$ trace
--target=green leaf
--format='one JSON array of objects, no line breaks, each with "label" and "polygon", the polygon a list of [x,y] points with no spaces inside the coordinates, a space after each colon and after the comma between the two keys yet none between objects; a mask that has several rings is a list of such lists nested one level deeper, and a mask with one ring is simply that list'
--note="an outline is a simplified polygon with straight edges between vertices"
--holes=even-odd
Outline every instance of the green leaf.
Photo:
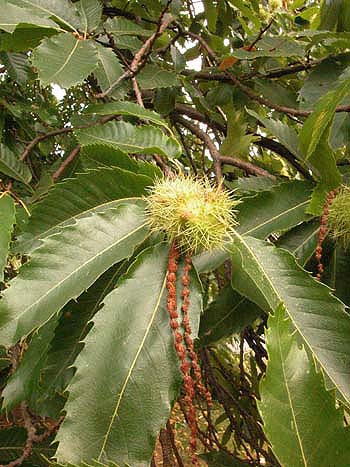
[{"label": "green leaf", "polygon": [[[298,92],[300,104],[300,107],[305,110],[312,110],[319,99],[321,99],[325,94],[334,89],[334,86],[346,67],[350,65],[349,56],[347,55],[339,55],[336,57],[330,57],[323,60],[316,66],[311,71],[303,82],[302,86]],[[315,40],[319,40],[316,35]]]},{"label": "green leaf", "polygon": [[64,88],[69,88],[82,82],[96,67],[98,63],[98,58],[95,46],[93,40],[83,40],[77,39],[73,34],[63,33],[44,39],[38,47],[33,51],[32,61],[33,65],[37,68],[40,81],[44,85],[55,83]]},{"label": "green leaf", "polygon": [[[110,88],[113,83],[123,74],[123,68],[119,60],[115,54],[112,49],[105,47],[100,44],[96,43],[96,49],[98,61],[98,65],[93,73],[97,80],[100,87],[103,92]],[[121,88],[116,89],[117,93],[121,92]]]},{"label": "green leaf", "polygon": [[[305,212],[306,207],[308,206],[311,193],[311,183],[297,180],[278,184],[269,190],[257,192],[255,196],[245,198],[238,206],[238,218],[239,224],[235,230],[242,235],[247,235],[257,238],[263,239],[274,233],[289,229],[304,221],[310,217]],[[204,252],[196,256],[193,261],[197,269],[200,273],[210,272],[220,266],[229,256],[227,249],[231,247],[228,241],[224,249],[211,252]]]},{"label": "green leaf", "polygon": [[264,422],[264,430],[272,446],[273,451],[283,467],[325,467],[347,464],[350,456],[350,438],[349,431],[344,427],[342,409],[336,409],[334,394],[326,391],[321,373],[316,373],[314,362],[309,359],[306,350],[298,345],[297,337],[291,334],[291,321],[287,319],[285,309],[281,305],[276,311],[274,316],[269,318],[268,329],[266,334],[268,357],[267,373],[261,384],[261,401],[258,405]]},{"label": "green leaf", "polygon": [[170,49],[171,57],[173,62],[174,68],[177,73],[179,73],[185,69],[186,65],[186,61],[183,53],[181,53],[177,47],[173,45],[171,45]]},{"label": "green leaf", "polygon": [[274,104],[285,106],[289,107],[298,108],[297,95],[293,87],[288,84],[281,81],[279,82],[275,80],[263,79],[256,81],[254,88],[255,92],[260,95],[264,96],[265,99],[270,101]]},{"label": "green leaf", "polygon": [[251,21],[256,29],[260,29],[261,25],[260,19],[259,18],[254,12],[250,3],[248,7],[243,0],[228,0],[228,4],[238,9],[243,15],[244,16]]},{"label": "green leaf", "polygon": [[246,193],[265,191],[269,190],[273,187],[279,184],[279,181],[274,180],[270,177],[258,176],[259,177],[253,176],[247,177],[241,177],[231,182],[229,181],[225,181],[225,185],[227,185],[229,189],[234,190],[238,190],[239,192]]},{"label": "green leaf", "polygon": [[286,148],[300,160],[305,159],[299,149],[299,144],[297,132],[290,126],[281,122],[281,121],[268,118],[264,118],[254,111],[246,108],[247,113],[255,118],[261,122],[268,131],[280,141]]},{"label": "green leaf", "polygon": [[310,259],[314,253],[317,243],[317,237],[320,225],[320,221],[318,219],[307,223],[303,223],[297,226],[279,238],[276,244],[278,247],[286,250],[293,254],[293,255],[298,261],[300,265],[304,266]]},{"label": "green leaf", "polygon": [[82,342],[91,328],[91,320],[100,307],[105,296],[115,288],[118,279],[123,272],[124,274],[128,262],[123,262],[115,265],[107,271],[84,293],[79,297],[77,301],[72,300],[63,308],[58,326],[55,331],[55,335],[51,342],[45,365],[42,371],[42,379],[38,396],[37,404],[40,406],[46,399],[52,398],[58,393],[63,393],[73,377],[75,371],[72,365],[83,347]]},{"label": "green leaf", "polygon": [[16,250],[25,253],[29,253],[40,244],[40,240],[60,230],[63,226],[73,223],[78,217],[82,217],[117,205],[119,199],[141,196],[145,194],[145,188],[153,184],[150,178],[114,167],[115,168],[102,168],[90,170],[64,182],[56,184],[42,201],[34,205],[30,218],[17,242]]},{"label": "green leaf", "polygon": [[[60,464],[77,464],[86,463],[92,465],[99,463],[149,467],[157,435],[169,416],[172,404],[176,396],[180,380],[179,364],[174,349],[174,343],[166,305],[166,278],[169,245],[161,244],[146,250],[138,257],[125,276],[121,278],[116,289],[105,298],[103,308],[95,315],[94,324],[85,341],[85,345],[76,362],[77,371],[69,388],[69,398],[65,408],[67,415],[56,437],[59,445],[56,455]],[[201,291],[196,275],[192,272],[191,289],[191,311],[193,333],[196,337],[201,306]],[[83,409],[84,417],[77,416]]]},{"label": "green leaf", "polygon": [[149,126],[134,126],[126,122],[117,122],[111,121],[102,126],[96,126],[80,130],[74,130],[79,141],[82,146],[87,145],[103,144],[109,146],[118,148],[127,153],[142,153],[149,154],[160,153],[170,157],[178,157],[181,153],[181,148],[178,142],[173,138],[167,137],[160,129]]},{"label": "green leaf", "polygon": [[262,313],[258,306],[240,295],[229,286],[221,291],[219,293],[215,299],[205,310],[201,320],[199,333],[201,346],[206,346],[216,342],[223,338],[227,338],[243,330],[246,326],[251,325]]},{"label": "green leaf", "polygon": [[134,22],[122,17],[114,17],[113,19],[109,18],[105,23],[105,27],[107,32],[111,33],[116,36],[129,35],[145,36],[146,37],[152,34],[152,31],[143,28]]},{"label": "green leaf", "polygon": [[10,77],[16,82],[20,84],[24,84],[28,81],[31,70],[30,64],[28,58],[25,54],[15,53],[11,53],[1,52],[0,57],[1,63],[3,63]]},{"label": "green leaf", "polygon": [[137,81],[141,89],[154,89],[165,88],[174,86],[178,86],[180,84],[175,73],[165,70],[156,65],[146,65],[140,72],[137,76]]},{"label": "green leaf", "polygon": [[211,33],[215,34],[216,30],[216,26],[219,12],[219,8],[218,7],[213,1],[209,0],[203,0],[203,4],[205,9],[206,19],[208,23],[208,28]]},{"label": "green leaf", "polygon": [[13,199],[8,195],[4,194],[0,196],[0,214],[1,218],[0,229],[0,282],[4,281],[4,269],[6,265],[9,247],[11,239],[12,230],[15,223],[15,207]]},{"label": "green leaf", "polygon": [[34,48],[39,45],[40,41],[46,36],[50,36],[57,33],[55,30],[49,30],[44,28],[36,27],[38,28],[20,27],[15,30],[12,34],[4,32],[0,34],[0,50],[7,52],[22,52],[30,50]]},{"label": "green leaf", "polygon": [[247,130],[247,124],[242,113],[238,111],[231,110],[227,112],[227,135],[220,147],[220,153],[224,155],[234,155],[246,158],[249,153],[249,148],[252,142],[256,141],[258,138],[255,136],[250,134],[246,134]]},{"label": "green leaf", "polygon": [[270,190],[257,193],[254,197],[247,198],[238,206],[239,210],[237,231],[242,234],[264,239],[273,232],[279,232],[293,227],[303,221],[307,220],[309,216],[305,214],[305,210],[308,205],[311,196],[312,186],[309,182],[297,181],[289,181],[291,182],[282,183],[274,187]]},{"label": "green leaf", "polygon": [[[148,233],[147,224],[143,212],[143,203],[129,202],[121,200],[117,206],[108,210],[79,219],[76,223],[65,228],[58,234],[50,236],[43,241],[43,245],[34,252],[30,261],[21,267],[21,272],[11,283],[11,287],[6,290],[0,303],[0,343],[4,346],[12,345],[21,337],[44,324],[71,299],[77,297],[86,289],[105,271],[114,264],[131,255],[135,247],[144,240]],[[66,259],[62,262],[62,253]]]},{"label": "green leaf", "polygon": [[350,332],[350,316],[345,312],[344,305],[330,293],[330,289],[315,280],[296,263],[292,255],[284,250],[280,250],[265,242],[247,237],[241,237],[237,232],[231,249],[233,266],[232,285],[234,289],[259,305],[265,311],[273,312],[279,304],[283,303],[293,324],[303,340],[339,392],[348,400],[350,399],[350,375],[347,369],[350,356],[350,342],[348,337]]},{"label": "green leaf", "polygon": [[345,79],[339,84],[320,99],[316,105],[312,114],[308,117],[303,126],[299,136],[300,146],[306,160],[312,156],[325,133],[334,117],[335,109],[350,92],[350,79]]},{"label": "green leaf", "polygon": [[138,173],[139,166],[138,161],[130,157],[124,152],[117,148],[101,145],[91,145],[89,146],[84,146],[81,150],[81,162],[84,170],[107,168],[111,169],[116,167],[124,170],[130,172]]},{"label": "green leaf", "polygon": [[90,115],[94,114],[101,115],[120,115],[131,116],[139,118],[147,122],[147,121],[164,127],[169,131],[171,131],[166,121],[160,115],[153,111],[140,106],[136,103],[125,101],[120,101],[118,102],[114,102],[103,104],[92,104],[88,106],[86,110],[84,110],[84,114]]},{"label": "green leaf", "polygon": [[57,25],[53,21],[46,17],[40,15],[36,15],[32,10],[25,8],[20,8],[19,6],[12,4],[6,0],[0,0],[0,29],[6,31],[10,33],[14,32],[14,31],[19,24],[23,24],[30,25],[34,28],[36,27],[45,28],[51,28],[58,29]]},{"label": "green leaf", "polygon": [[[149,176],[148,185],[152,184],[151,180],[162,177],[162,172],[156,165],[150,162],[140,160],[136,160],[130,157],[125,153],[117,148],[113,148],[108,146],[98,145],[86,146],[81,150],[81,162],[84,168],[85,169],[106,167],[109,168],[117,167],[141,175]],[[140,179],[140,186],[138,188],[143,190],[144,185]],[[144,191],[140,191],[140,195],[144,193]]]},{"label": "green leaf", "polygon": [[226,249],[221,250],[217,249],[211,252],[204,252],[197,255],[193,258],[193,262],[197,270],[200,274],[207,273],[214,270],[222,265],[224,261],[228,259],[229,255]]},{"label": "green leaf", "polygon": [[331,288],[335,290],[336,296],[342,300],[346,305],[350,306],[350,291],[348,285],[348,280],[350,269],[350,254],[349,250],[345,250],[340,244],[336,244],[332,252],[331,260],[329,265],[324,276],[324,280]]},{"label": "green leaf", "polygon": [[2,393],[3,401],[2,407],[8,412],[25,400],[28,401],[35,395],[38,388],[42,369],[46,360],[51,341],[54,335],[54,331],[58,323],[58,315],[56,315],[43,326],[33,336],[28,349],[25,353],[23,358],[20,363],[18,368],[9,379]]},{"label": "green leaf", "polygon": [[340,185],[342,181],[342,177],[336,164],[335,154],[329,146],[328,139],[329,129],[322,137],[315,151],[309,159],[314,169],[319,182],[314,190],[307,212],[314,215],[321,215],[322,213],[324,203],[328,192]]},{"label": "green leaf", "polygon": [[60,24],[72,30],[77,31],[80,21],[77,11],[73,4],[70,0],[10,0],[11,3],[30,9],[39,16],[50,17]]},{"label": "green leaf", "polygon": [[31,179],[31,173],[28,167],[21,161],[20,161],[12,151],[2,144],[0,144],[0,172],[25,184],[29,183]]},{"label": "green leaf", "polygon": [[349,24],[350,14],[349,5],[347,0],[330,0],[322,2],[320,13],[321,22],[319,28],[326,30],[349,31]]},{"label": "green leaf", "polygon": [[136,37],[128,35],[123,35],[119,36],[115,36],[115,44],[117,48],[123,50],[127,50],[134,54],[139,51],[142,46],[143,43]]},{"label": "green leaf", "polygon": [[297,41],[285,36],[271,37],[264,36],[258,43],[256,46],[258,50],[254,51],[247,51],[243,49],[237,49],[233,50],[230,54],[238,59],[251,60],[261,57],[289,57],[298,56],[303,57],[305,54],[304,46],[303,48]]},{"label": "green leaf", "polygon": [[[18,459],[22,455],[25,445],[27,437],[27,431],[21,427],[13,427],[15,428],[3,429],[0,432],[0,462],[4,465]],[[27,465],[39,467],[48,467],[49,463],[46,459],[50,458],[54,452],[54,448],[50,446],[52,439],[50,439],[40,444],[34,444],[32,454],[24,465]]]},{"label": "green leaf", "polygon": [[80,29],[84,32],[85,36],[88,32],[94,31],[99,25],[101,20],[102,12],[102,5],[99,0],[80,0],[77,4],[77,9],[80,16],[81,24]]}]

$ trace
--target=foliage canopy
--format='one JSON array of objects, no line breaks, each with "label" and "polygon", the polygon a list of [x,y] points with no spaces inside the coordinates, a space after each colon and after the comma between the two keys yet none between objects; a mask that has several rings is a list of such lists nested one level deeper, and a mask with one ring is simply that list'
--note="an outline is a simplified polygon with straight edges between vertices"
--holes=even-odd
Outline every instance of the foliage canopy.
[{"label": "foliage canopy", "polygon": [[[186,465],[188,441],[208,467],[229,466],[307,467],[347,467],[350,457],[349,421],[350,393],[349,238],[350,112],[350,3],[346,0],[131,0],[0,0],[0,190],[0,285],[0,379],[2,393],[0,443],[0,464],[11,467],[56,465],[142,467],[161,465]],[[198,210],[196,232],[187,229],[184,244],[177,234],[183,227],[174,224],[170,187],[175,178],[188,181],[187,210],[193,184],[214,196]],[[183,421],[173,423],[183,409],[191,430],[180,452],[172,437]],[[192,383],[186,365],[191,365],[199,389],[194,400],[198,416],[194,421],[188,401]],[[149,220],[151,198],[158,203],[152,215],[169,229],[156,228]],[[218,199],[223,201],[207,225],[204,218]],[[186,344],[191,363],[182,354],[176,336]],[[187,256],[176,251],[173,238],[187,247]],[[197,353],[203,376],[196,368]],[[176,305],[183,320],[179,327]]]}]

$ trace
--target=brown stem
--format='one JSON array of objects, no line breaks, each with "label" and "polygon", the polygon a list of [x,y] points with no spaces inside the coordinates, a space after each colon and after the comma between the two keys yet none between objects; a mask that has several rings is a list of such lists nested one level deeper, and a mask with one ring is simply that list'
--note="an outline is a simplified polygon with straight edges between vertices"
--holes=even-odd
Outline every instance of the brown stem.
[{"label": "brown stem", "polygon": [[61,176],[64,172],[65,170],[75,158],[79,155],[81,147],[80,145],[77,145],[71,152],[54,173],[52,177],[54,181],[57,181]]},{"label": "brown stem", "polygon": [[220,161],[224,164],[232,165],[241,169],[256,176],[262,176],[267,177],[273,180],[276,180],[276,177],[265,170],[251,163],[242,160],[232,156],[220,156]]},{"label": "brown stem", "polygon": [[[259,135],[260,139],[254,142],[255,145],[271,150],[285,159],[307,179],[312,180],[312,177],[306,168],[304,168],[290,151],[281,143],[270,138]],[[204,123],[214,130],[219,130],[222,134],[226,135],[226,126],[207,116],[190,106],[185,104],[177,103],[175,106],[175,112],[171,113],[175,120],[176,118],[175,113],[186,115],[193,119]],[[246,168],[243,169],[249,172]],[[180,137],[181,139],[181,134],[179,131]]]},{"label": "brown stem", "polygon": [[260,41],[262,37],[268,30],[272,26],[274,19],[275,18],[271,18],[271,19],[265,27],[261,29],[257,37],[249,46],[247,50],[250,51],[253,49],[256,44]]},{"label": "brown stem", "polygon": [[187,145],[185,141],[184,136],[175,122],[175,127],[177,131],[181,141],[183,149],[189,161],[193,171],[196,177],[198,175],[198,171],[191,154]]},{"label": "brown stem", "polygon": [[116,118],[115,114],[109,116],[105,116],[98,120],[97,121],[88,123],[89,124],[73,127],[66,127],[58,129],[52,131],[36,137],[27,145],[23,152],[21,156],[22,161],[26,159],[32,149],[40,142],[48,138],[62,134],[70,133],[77,129],[83,129],[91,127],[96,125],[103,124],[107,123],[107,122]]},{"label": "brown stem", "polygon": [[285,159],[298,171],[307,179],[312,180],[312,177],[307,169],[303,167],[299,161],[296,158],[293,153],[290,152],[284,145],[279,142],[267,137],[264,137],[259,134],[260,140],[253,142],[258,146],[271,150]]},{"label": "brown stem", "polygon": [[214,120],[200,112],[196,109],[188,105],[180,103],[175,103],[175,111],[180,114],[186,115],[192,119],[203,122],[203,123],[207,124],[212,128],[220,131],[221,133],[226,134],[226,126]]},{"label": "brown stem", "polygon": [[[323,60],[315,60],[313,61],[309,61],[305,63],[300,63],[292,64],[285,68],[277,68],[265,73],[260,73],[256,71],[245,74],[239,76],[239,81],[244,81],[248,80],[252,78],[271,79],[279,78],[285,76],[303,71],[306,71],[318,65]],[[201,71],[189,70],[191,69],[186,69],[181,72],[182,75],[188,76],[196,80],[216,81],[229,83],[233,81],[223,72]]]},{"label": "brown stem", "polygon": [[33,445],[35,441],[36,434],[36,430],[32,422],[30,414],[28,410],[26,402],[22,402],[21,407],[22,417],[24,422],[24,426],[27,432],[27,437],[25,445],[21,456],[5,465],[1,465],[0,467],[16,467],[21,465],[31,454],[33,449]]},{"label": "brown stem", "polygon": [[166,426],[167,431],[169,439],[171,443],[173,451],[179,467],[185,467],[177,447],[176,445],[175,438],[172,425],[171,424],[170,420],[168,420]]},{"label": "brown stem", "polygon": [[175,463],[173,454],[172,445],[168,435],[168,433],[166,429],[162,429],[161,428],[159,437],[160,443],[162,447],[163,462],[163,466],[174,467],[175,467]]},{"label": "brown stem", "polygon": [[[261,96],[257,94],[251,89],[240,81],[237,77],[228,71],[225,71],[224,73],[226,77],[230,79],[244,94],[252,100],[266,106],[279,112],[284,113],[289,115],[298,116],[308,117],[313,111],[301,110],[276,104]],[[219,59],[215,53],[202,37],[197,34],[191,33],[185,33],[195,39],[199,41],[202,47],[206,50],[208,54],[215,64],[219,64]],[[336,112],[350,112],[350,105],[344,105],[336,107]]]},{"label": "brown stem", "polygon": [[223,156],[216,147],[209,135],[208,135],[198,126],[183,118],[179,116],[175,116],[174,119],[183,126],[188,129],[205,143],[213,159],[214,166],[214,170],[218,183],[221,183],[222,179],[222,175],[221,164],[223,163],[232,165],[246,171],[251,174],[258,176],[265,176],[270,178],[275,179],[275,177],[265,170],[251,163],[232,156]]},{"label": "brown stem", "polygon": [[110,86],[107,90],[94,96],[97,98],[103,98],[107,96],[115,87],[123,81],[129,78],[135,77],[136,75],[144,66],[156,40],[165,30],[173,20],[173,17],[169,15],[167,18],[166,14],[172,1],[173,0],[168,0],[160,15],[157,25],[156,31],[146,40],[142,46],[136,53],[131,63],[129,68],[114,82]]},{"label": "brown stem", "polygon": [[194,134],[198,137],[206,144],[213,159],[213,167],[217,183],[221,185],[222,179],[222,172],[220,158],[220,153],[216,148],[210,137],[202,130],[196,125],[186,120],[179,116],[175,116],[175,120],[183,126],[188,129]]},{"label": "brown stem", "polygon": [[145,107],[144,106],[142,98],[142,95],[136,79],[134,76],[131,80],[132,80],[133,89],[135,94],[138,105],[140,105],[141,107]]}]

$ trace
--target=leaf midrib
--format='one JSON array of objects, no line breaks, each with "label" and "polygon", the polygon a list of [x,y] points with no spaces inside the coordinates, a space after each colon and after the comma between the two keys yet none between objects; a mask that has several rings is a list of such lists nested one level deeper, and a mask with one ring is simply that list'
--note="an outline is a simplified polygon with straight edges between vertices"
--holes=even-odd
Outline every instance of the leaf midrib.
[{"label": "leaf midrib", "polygon": [[28,186],[28,184],[30,181],[29,177],[24,172],[26,167],[28,167],[24,165],[22,168],[20,161],[16,159],[14,154],[13,153],[14,158],[13,165],[11,165],[11,163],[10,159],[6,153],[0,150],[0,171],[1,169],[1,164],[5,166],[6,168],[17,176],[17,179],[21,180],[22,182]]},{"label": "leaf midrib", "polygon": [[247,298],[242,297],[237,304],[226,313],[220,320],[216,321],[215,325],[213,328],[213,330],[217,329],[221,323],[237,309],[246,299]]},{"label": "leaf midrib", "polygon": [[[292,252],[294,256],[297,254],[298,250],[299,250],[305,246],[308,241],[312,238],[319,229],[319,227],[317,227],[312,233],[305,238],[303,242],[296,247]],[[304,264],[309,260],[312,254],[306,259],[306,260]]]},{"label": "leaf midrib", "polygon": [[97,52],[98,58],[102,66],[102,68],[103,70],[109,85],[109,87],[111,86],[113,82],[110,78],[106,70],[107,70],[105,63],[99,48],[97,48]]},{"label": "leaf midrib", "polygon": [[56,76],[60,73],[62,72],[69,62],[71,58],[75,52],[78,47],[80,39],[76,39],[76,41],[71,51],[68,55],[65,61],[61,67],[52,75],[51,76],[47,81],[53,81]]},{"label": "leaf midrib", "polygon": [[285,360],[282,349],[281,344],[280,334],[278,331],[278,348],[280,356],[281,366],[283,375],[283,379],[285,386],[293,421],[294,423],[296,434],[300,448],[300,451],[303,461],[305,467],[308,467],[308,463],[306,459],[301,438],[297,421],[295,413],[291,393],[288,384],[284,362]]},{"label": "leaf midrib", "polygon": [[157,301],[153,310],[148,324],[138,349],[133,360],[125,379],[117,400],[116,406],[111,418],[106,434],[103,439],[103,443],[101,447],[97,460],[99,462],[106,446],[115,419],[118,414],[118,411],[128,384],[135,366],[137,362],[139,356],[144,346],[145,342],[147,338],[156,315],[159,309],[161,300],[165,289],[167,276],[165,273],[162,286],[158,296]]},{"label": "leaf midrib", "polygon": [[81,8],[81,12],[84,18],[85,27],[84,32],[84,33],[85,38],[88,31],[88,20],[84,6],[81,2],[80,4]]},{"label": "leaf midrib", "polygon": [[244,235],[248,235],[266,225],[272,222],[281,217],[283,217],[287,214],[309,203],[309,199],[305,201],[296,205],[289,209],[282,212],[277,215],[272,217],[260,224],[254,227],[247,231],[243,231],[242,234]]}]

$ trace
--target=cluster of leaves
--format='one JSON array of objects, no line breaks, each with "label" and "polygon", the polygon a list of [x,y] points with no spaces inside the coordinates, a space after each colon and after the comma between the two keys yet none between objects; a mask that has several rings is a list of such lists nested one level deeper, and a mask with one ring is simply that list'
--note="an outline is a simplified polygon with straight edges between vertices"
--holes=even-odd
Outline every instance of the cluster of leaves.
[{"label": "cluster of leaves", "polygon": [[200,353],[206,384],[212,390],[217,417],[205,410],[207,428],[199,432],[205,460],[210,467],[232,465],[299,467],[346,466],[350,457],[350,441],[347,427],[350,403],[350,330],[348,277],[350,256],[343,244],[328,239],[325,244],[323,285],[311,276],[318,269],[313,257],[326,194],[349,179],[350,119],[350,10],[348,0],[269,1],[247,0],[162,1],[86,0],[0,0],[1,114],[0,277],[3,291],[0,303],[1,386],[3,418],[13,418],[0,433],[0,464],[16,462],[25,447],[26,437],[23,421],[12,414],[25,402],[34,425],[44,430],[47,420],[62,421],[52,444],[41,442],[30,448],[29,465],[47,465],[51,457],[60,465],[113,465],[139,467],[150,466],[158,433],[165,426],[175,400],[181,395],[181,377],[166,308],[166,281],[169,246],[163,233],[151,231],[147,218],[145,197],[156,179],[182,171],[237,191],[242,199],[230,242],[221,250],[196,255],[191,280],[191,328]]}]

